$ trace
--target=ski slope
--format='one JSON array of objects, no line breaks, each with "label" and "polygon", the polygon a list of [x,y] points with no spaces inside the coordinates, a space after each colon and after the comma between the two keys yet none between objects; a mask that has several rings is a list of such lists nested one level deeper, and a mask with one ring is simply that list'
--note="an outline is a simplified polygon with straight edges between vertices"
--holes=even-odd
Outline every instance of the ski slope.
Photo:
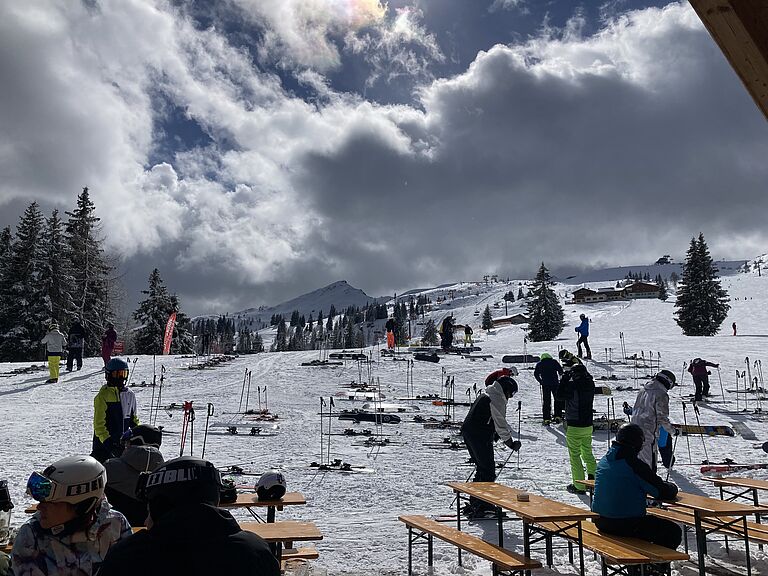
[{"label": "ski slope", "polygon": [[[320,460],[320,400],[347,390],[343,385],[368,378],[368,367],[350,361],[339,367],[300,367],[301,362],[318,358],[317,351],[248,355],[209,370],[186,370],[193,359],[174,357],[157,358],[156,370],[167,368],[162,404],[192,400],[197,411],[194,433],[194,454],[201,454],[207,402],[215,406],[215,422],[241,419],[223,412],[237,412],[245,369],[252,371],[249,408],[259,408],[258,393],[267,387],[270,411],[279,414],[279,435],[265,437],[209,435],[205,455],[221,467],[236,464],[258,474],[274,466],[284,470],[290,489],[305,493],[309,505],[277,513],[279,519],[313,520],[326,537],[317,544],[321,557],[311,565],[314,572],[341,575],[406,574],[407,567],[406,529],[396,520],[403,513],[446,514],[453,495],[442,483],[467,478],[466,452],[426,447],[424,443],[439,443],[449,432],[425,429],[412,421],[413,413],[401,413],[402,424],[383,426],[393,445],[373,449],[360,445],[361,437],[330,436],[330,457],[373,469],[373,473],[351,474],[313,471],[308,464]],[[560,345],[575,350],[575,327],[580,312],[592,318],[590,341],[595,359],[602,362],[608,347],[616,360],[620,355],[619,333],[623,331],[628,354],[660,354],[661,366],[681,375],[683,363],[698,355],[720,364],[724,388],[734,388],[736,371],[745,369],[745,360],[768,359],[768,277],[742,273],[722,279],[733,300],[722,334],[711,338],[684,337],[673,320],[673,303],[654,300],[566,306],[567,326],[558,341],[528,344],[529,353],[556,352]],[[45,384],[48,372],[0,377],[0,478],[7,478],[15,505],[13,525],[24,522],[23,509],[32,502],[23,492],[28,474],[67,454],[91,451],[92,399],[102,382],[101,359],[89,358],[80,372],[64,373],[58,384]],[[414,363],[414,395],[439,394],[445,375],[455,378],[457,400],[465,400],[465,391],[499,366],[502,354],[522,353],[524,333],[520,327],[504,327],[484,335],[474,311],[500,301],[505,291],[518,289],[517,281],[488,287],[464,284],[432,290],[432,299],[453,289],[455,298],[430,312],[437,322],[451,312],[459,323],[471,322],[483,354],[494,354],[494,360],[472,362],[457,356],[443,357],[439,364]],[[509,404],[508,419],[517,428],[516,400],[521,400],[521,452],[501,474],[500,482],[584,507],[587,500],[564,491],[570,479],[563,429],[543,426],[533,418],[541,412],[539,390],[530,372],[520,365],[520,394]],[[701,424],[730,424],[738,419],[754,431],[758,441],[726,437],[704,438],[711,461],[729,457],[740,463],[764,462],[768,457],[752,445],[768,439],[768,424],[743,416],[723,415],[719,411],[735,408],[736,395],[726,392],[727,403],[701,407]],[[677,446],[678,464],[671,477],[685,491],[716,496],[711,484],[701,481],[698,466],[705,456],[701,438],[689,437],[691,459],[685,437],[680,436]],[[380,358],[374,346],[371,373],[389,402],[406,395],[406,362]],[[178,455],[182,412],[161,410],[156,421],[168,431],[162,448],[167,459]],[[745,565],[740,543],[730,543],[734,552],[727,556],[720,542],[709,543],[710,563],[738,572]],[[435,574],[459,574],[454,547],[437,543],[435,550]],[[633,365],[588,365],[595,378],[611,373],[626,379],[611,385],[635,386]],[[681,395],[692,394],[691,378],[686,373],[682,387],[672,390],[671,412],[673,422],[683,422]],[[568,564],[565,550],[555,549],[554,570],[543,569],[535,574],[577,574],[577,568]],[[153,358],[141,355],[137,361],[132,382],[153,381]],[[148,421],[152,387],[135,387],[141,420]],[[490,575],[489,563],[466,554],[464,573]],[[522,550],[520,524],[513,522],[505,524],[507,546]],[[768,555],[752,546],[754,574],[768,574]],[[467,529],[495,542],[495,523],[468,524]],[[607,448],[608,433],[596,431],[594,437],[594,454],[600,458]],[[621,416],[621,402],[634,402],[634,390],[613,393],[617,415]],[[419,401],[419,415],[440,417],[443,408]],[[353,424],[332,419],[332,430],[373,428],[371,423]],[[600,575],[600,565],[586,554],[588,575]],[[335,399],[335,410],[360,407],[362,403]],[[426,555],[416,553],[416,570],[426,571]],[[721,393],[716,371],[711,378],[713,393]],[[595,401],[596,411],[606,412],[606,397]],[[1,364],[3,374],[26,364]],[[730,336],[731,322],[738,323],[739,337]],[[694,574],[691,563],[674,573]],[[510,453],[502,448],[497,453],[497,461],[506,459]],[[639,369],[637,384],[643,384],[647,370]],[[523,310],[523,303],[512,304],[509,314]],[[763,470],[743,473],[768,479]],[[563,295],[572,288],[558,284],[557,291]],[[688,423],[696,423],[691,408],[687,409]],[[467,408],[456,407],[457,418],[461,419]],[[253,483],[256,477],[245,476],[238,481]],[[504,314],[503,303],[493,314]]]}]

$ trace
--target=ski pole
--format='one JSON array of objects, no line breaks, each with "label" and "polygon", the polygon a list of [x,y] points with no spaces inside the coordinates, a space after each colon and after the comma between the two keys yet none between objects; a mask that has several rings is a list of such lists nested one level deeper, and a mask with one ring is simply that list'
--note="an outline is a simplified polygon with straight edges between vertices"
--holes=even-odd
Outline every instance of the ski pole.
[{"label": "ski pole", "polygon": [[670,466],[669,466],[665,481],[668,481],[673,467],[675,463],[676,457],[675,459],[676,446],[679,435],[676,435],[674,438],[672,450],[672,454],[670,462]]},{"label": "ski pole", "polygon": [[684,361],[682,366],[680,382],[680,387],[682,388],[684,381],[684,377],[686,369],[688,365],[688,363]]},{"label": "ski pole", "polygon": [[692,460],[689,437],[687,433],[688,429],[687,428],[686,403],[682,401],[683,412],[683,416],[685,429],[685,434],[688,452],[689,458],[689,463],[692,463]]},{"label": "ski pole", "polygon": [[132,362],[132,367],[130,371],[128,380],[127,381],[125,386],[127,387],[129,386],[132,379],[135,368],[136,363],[138,358],[134,358]]},{"label": "ski pole", "polygon": [[211,402],[207,404],[206,422],[205,426],[204,439],[202,448],[201,459],[204,459],[207,439],[208,433],[209,421],[210,417],[214,415],[214,406]]},{"label": "ski pole", "polygon": [[[499,468],[500,470],[499,474],[497,475],[495,481],[498,481],[499,478],[506,467],[514,452],[510,452],[506,459],[505,460],[501,465]],[[519,449],[517,452],[519,459]]]},{"label": "ski pole", "polygon": [[[517,408],[518,416],[518,441],[520,444],[521,434],[521,405],[522,403],[519,399]],[[517,454],[517,469],[520,470],[520,450],[518,447]]]},{"label": "ski pole", "polygon": [[722,381],[721,372],[719,366],[717,368],[718,377],[721,390],[721,395],[724,402],[725,402],[724,390]]},{"label": "ski pole", "polygon": [[699,416],[699,409],[697,404],[694,400],[693,404],[694,412],[696,418],[697,424],[700,430],[701,434],[701,438],[704,451],[705,457],[703,464],[709,464],[708,454],[707,452],[706,443],[704,439],[704,432],[701,426]]}]

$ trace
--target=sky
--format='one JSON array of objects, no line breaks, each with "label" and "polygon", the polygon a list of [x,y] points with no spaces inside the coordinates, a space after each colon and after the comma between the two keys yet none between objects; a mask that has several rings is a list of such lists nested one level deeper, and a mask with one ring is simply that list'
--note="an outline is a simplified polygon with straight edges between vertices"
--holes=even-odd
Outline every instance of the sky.
[{"label": "sky", "polygon": [[280,302],[343,278],[373,296],[493,274],[528,278],[542,261],[557,272],[601,266],[649,263],[666,253],[682,258],[691,237],[703,231],[715,258],[748,258],[766,252],[768,124],[687,2],[491,0],[259,0],[180,1],[161,0],[0,2],[0,225],[15,225],[25,206],[36,200],[44,211],[71,209],[82,186],[89,186],[109,251],[117,258],[129,301],[137,300],[155,266],[189,314],[218,313]]}]

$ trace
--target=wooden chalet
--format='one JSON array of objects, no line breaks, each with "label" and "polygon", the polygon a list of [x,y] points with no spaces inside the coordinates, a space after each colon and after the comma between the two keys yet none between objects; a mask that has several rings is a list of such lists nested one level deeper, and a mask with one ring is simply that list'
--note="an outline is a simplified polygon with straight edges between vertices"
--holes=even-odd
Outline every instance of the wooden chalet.
[{"label": "wooden chalet", "polygon": [[515,314],[513,315],[496,318],[493,319],[493,326],[494,328],[502,326],[511,325],[527,324],[529,322],[529,318],[522,314]]},{"label": "wooden chalet", "polygon": [[583,287],[576,290],[572,293],[572,298],[571,303],[592,303],[632,299],[649,298],[659,298],[659,287],[655,284],[644,282],[636,282],[621,289],[615,288],[602,288],[595,290]]}]

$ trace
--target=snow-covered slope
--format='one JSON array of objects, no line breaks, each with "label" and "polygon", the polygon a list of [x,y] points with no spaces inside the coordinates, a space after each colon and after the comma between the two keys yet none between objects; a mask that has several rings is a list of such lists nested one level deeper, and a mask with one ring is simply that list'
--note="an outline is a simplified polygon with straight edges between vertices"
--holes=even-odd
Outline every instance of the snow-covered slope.
[{"label": "snow-covered slope", "polygon": [[[670,263],[672,264],[627,266],[608,268],[593,270],[562,279],[565,284],[581,284],[591,282],[599,282],[614,281],[624,279],[630,272],[644,276],[647,272],[653,280],[659,273],[664,279],[669,278],[673,272],[680,276],[682,275],[682,265],[678,263]],[[715,262],[722,277],[737,273],[744,264],[745,260]]]},{"label": "snow-covered slope", "polygon": [[[314,570],[331,574],[406,574],[406,530],[396,519],[399,513],[447,513],[453,495],[442,483],[467,478],[466,452],[426,447],[448,435],[445,431],[426,430],[405,413],[402,424],[385,428],[393,445],[378,450],[357,445],[353,438],[331,436],[331,456],[376,470],[370,474],[345,475],[313,470],[307,464],[320,459],[319,399],[345,390],[342,385],[368,376],[367,367],[351,363],[335,368],[302,368],[299,363],[318,357],[316,352],[265,353],[241,358],[213,370],[185,370],[191,360],[177,357],[157,358],[167,368],[163,403],[192,400],[199,409],[195,433],[195,455],[201,451],[207,401],[215,404],[216,420],[227,420],[238,407],[244,369],[252,370],[250,407],[258,406],[257,387],[263,401],[263,386],[268,389],[269,407],[281,417],[278,437],[209,436],[205,455],[220,466],[238,464],[257,473],[276,465],[285,471],[290,489],[305,493],[309,505],[277,513],[279,518],[315,520],[325,535]],[[660,355],[660,363],[681,376],[683,363],[698,355],[720,363],[726,403],[701,406],[701,424],[730,424],[738,420],[753,430],[759,442],[768,440],[767,421],[723,412],[736,407],[736,395],[726,390],[734,388],[736,371],[767,356],[768,318],[768,276],[759,277],[756,272],[725,277],[723,283],[732,296],[732,309],[721,334],[711,338],[684,337],[672,318],[674,303],[655,300],[566,306],[567,327],[557,341],[527,344],[530,352],[556,352],[559,346],[574,348],[577,316],[584,311],[592,320],[591,344],[596,361],[603,361],[608,348],[617,359],[620,347],[619,333],[624,333],[628,354]],[[88,358],[82,371],[64,375],[58,384],[45,384],[45,373],[0,376],[0,478],[8,478],[14,503],[14,525],[25,521],[24,507],[32,501],[23,493],[27,476],[65,454],[90,452],[93,396],[102,382],[101,360]],[[530,371],[521,370],[519,399],[522,403],[520,462],[503,471],[498,481],[565,502],[586,507],[586,500],[565,492],[570,477],[562,427],[544,427],[533,417],[540,412],[540,393]],[[483,352],[494,355],[492,360],[471,362],[456,356],[445,357],[439,364],[414,363],[415,394],[438,394],[445,375],[454,376],[458,397],[500,365],[502,354],[522,352],[524,331],[519,327],[506,327],[489,334],[474,330]],[[701,480],[698,465],[704,458],[704,444],[712,461],[730,457],[739,462],[764,462],[767,456],[742,436],[705,438],[680,436],[677,446],[678,464],[670,477],[686,491],[717,496],[711,485]],[[454,296],[432,312],[437,320],[452,312],[458,321],[480,322],[473,312],[489,304],[496,315],[503,314],[502,295],[509,290],[517,292],[518,282],[487,286],[463,284],[438,289],[441,296]],[[380,381],[388,402],[406,394],[406,363],[380,358],[374,349],[373,378]],[[455,549],[437,543],[435,551],[435,573],[440,576],[460,573],[490,575],[488,563],[465,554],[465,571],[457,568]],[[612,384],[633,387],[644,382],[646,369],[635,370],[631,364],[589,364],[596,378],[611,372],[623,379]],[[181,413],[160,411],[157,423],[169,430],[162,450],[168,458],[178,455]],[[732,554],[727,556],[721,542],[709,542],[708,566],[745,566],[741,544],[731,542]],[[682,387],[673,390],[671,404],[672,421],[683,421],[682,396],[692,393],[691,379],[685,374]],[[554,568],[536,574],[577,574],[563,549],[555,549]],[[152,357],[138,357],[133,382],[152,381]],[[506,545],[522,550],[520,523],[505,523]],[[768,574],[768,555],[752,546],[753,574]],[[135,388],[143,421],[148,419],[152,388]],[[468,530],[495,542],[493,523],[467,524]],[[605,432],[594,432],[594,452],[598,458],[605,452],[609,438]],[[615,391],[613,401],[620,416],[622,401],[634,402],[635,390]],[[421,416],[440,416],[441,409],[427,402],[419,404]],[[600,575],[600,565],[586,554],[588,575]],[[368,427],[332,420],[333,430]],[[418,551],[416,567],[422,574],[426,569],[425,555]],[[595,410],[605,413],[608,403],[604,396],[596,401]],[[517,429],[517,415],[511,403],[507,415]],[[713,391],[721,394],[717,371],[712,376]],[[740,335],[733,337],[728,327],[735,321]],[[496,458],[504,461],[509,453],[501,447]],[[21,366],[2,364],[0,373]],[[748,474],[768,479],[766,470]],[[688,566],[674,574],[693,575]],[[337,400],[337,410],[351,403]],[[456,417],[461,418],[467,408],[458,408]],[[557,285],[559,294],[571,288]],[[689,406],[688,423],[695,418]],[[237,518],[249,519],[243,511]]]}]

